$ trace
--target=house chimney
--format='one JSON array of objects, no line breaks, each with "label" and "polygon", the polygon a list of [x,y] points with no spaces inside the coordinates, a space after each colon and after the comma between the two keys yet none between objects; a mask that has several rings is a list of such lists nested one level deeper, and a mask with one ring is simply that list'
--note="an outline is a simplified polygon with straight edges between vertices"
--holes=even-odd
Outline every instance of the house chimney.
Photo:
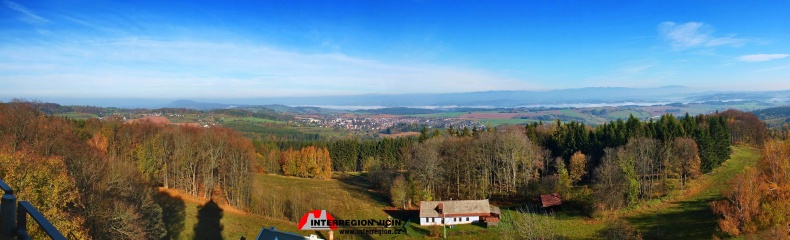
[{"label": "house chimney", "polygon": [[328,240],[333,240],[333,231],[330,230],[328,233]]},{"label": "house chimney", "polygon": [[443,212],[443,204],[441,201],[437,206],[438,212],[441,212],[439,213]]}]

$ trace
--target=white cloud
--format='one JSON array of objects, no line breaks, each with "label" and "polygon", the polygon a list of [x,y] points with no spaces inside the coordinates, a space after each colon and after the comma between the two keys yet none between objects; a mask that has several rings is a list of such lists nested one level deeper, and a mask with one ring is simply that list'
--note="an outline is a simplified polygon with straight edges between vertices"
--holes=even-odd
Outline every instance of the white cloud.
[{"label": "white cloud", "polygon": [[789,54],[753,54],[751,55],[744,55],[737,58],[738,60],[748,62],[758,62],[767,61],[786,58],[786,57],[790,56]]},{"label": "white cloud", "polygon": [[5,1],[5,4],[8,8],[23,14],[23,16],[21,20],[31,24],[44,24],[49,22],[49,20],[34,13],[22,5],[11,1]]},{"label": "white cloud", "polygon": [[103,42],[84,42],[73,44],[18,45],[0,47],[0,61],[17,66],[36,63],[39,67],[35,70],[18,68],[0,68],[0,81],[17,87],[0,90],[0,95],[16,92],[47,93],[60,92],[59,97],[76,93],[114,97],[150,97],[171,98],[199,96],[220,98],[269,97],[319,95],[340,95],[374,93],[394,94],[409,93],[438,93],[503,90],[536,89],[525,81],[494,74],[478,69],[419,63],[391,63],[353,57],[342,54],[311,54],[282,50],[263,45],[184,41],[160,41],[132,39],[123,41]]},{"label": "white cloud", "polygon": [[701,22],[691,22],[679,24],[674,22],[663,22],[658,25],[658,30],[661,37],[670,42],[675,47],[681,49],[702,46],[706,47],[723,46],[742,46],[746,41],[745,39],[737,38],[734,34],[722,37],[717,37],[713,36],[714,29],[711,26]]}]

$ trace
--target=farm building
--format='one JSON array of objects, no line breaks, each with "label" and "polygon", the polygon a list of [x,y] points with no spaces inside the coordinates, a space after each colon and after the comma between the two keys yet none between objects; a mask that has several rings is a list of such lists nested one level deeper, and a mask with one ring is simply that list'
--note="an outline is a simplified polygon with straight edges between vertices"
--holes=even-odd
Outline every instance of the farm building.
[{"label": "farm building", "polygon": [[499,222],[500,211],[498,207],[491,206],[488,200],[452,200],[450,201],[422,201],[420,204],[420,225],[444,225],[469,224],[475,222],[482,222],[488,225],[494,225]]},{"label": "farm building", "polygon": [[541,202],[542,206],[543,209],[547,211],[552,211],[559,210],[561,209],[562,201],[560,195],[557,193],[551,193],[553,194],[548,194],[540,195]]}]

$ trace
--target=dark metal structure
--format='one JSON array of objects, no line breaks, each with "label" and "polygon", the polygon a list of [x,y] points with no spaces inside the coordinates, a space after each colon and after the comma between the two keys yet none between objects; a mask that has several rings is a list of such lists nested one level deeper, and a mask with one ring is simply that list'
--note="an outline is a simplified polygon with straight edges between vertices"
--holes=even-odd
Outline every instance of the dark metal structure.
[{"label": "dark metal structure", "polygon": [[31,239],[27,232],[27,220],[29,215],[51,239],[62,240],[66,239],[44,216],[31,204],[27,201],[19,201],[17,204],[17,199],[11,187],[0,179],[0,188],[4,193],[0,202],[0,234],[9,237],[15,237],[18,239]]}]

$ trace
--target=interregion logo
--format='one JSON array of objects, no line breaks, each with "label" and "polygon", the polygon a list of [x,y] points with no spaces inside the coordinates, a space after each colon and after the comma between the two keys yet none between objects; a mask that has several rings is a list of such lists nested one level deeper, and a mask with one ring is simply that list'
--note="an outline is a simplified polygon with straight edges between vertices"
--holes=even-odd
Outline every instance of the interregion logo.
[{"label": "interregion logo", "polygon": [[338,226],[330,224],[334,222],[334,218],[324,210],[314,210],[307,213],[300,219],[299,226],[299,230],[336,230]]},{"label": "interregion logo", "polygon": [[[314,210],[305,214],[300,220],[298,226],[300,230],[336,230],[341,227],[340,234],[376,234],[380,235],[385,234],[398,234],[404,231],[407,223],[400,220],[392,219],[381,220],[369,219],[362,219],[346,220],[336,219],[325,210]],[[394,226],[402,226],[398,229],[386,229]]]}]

